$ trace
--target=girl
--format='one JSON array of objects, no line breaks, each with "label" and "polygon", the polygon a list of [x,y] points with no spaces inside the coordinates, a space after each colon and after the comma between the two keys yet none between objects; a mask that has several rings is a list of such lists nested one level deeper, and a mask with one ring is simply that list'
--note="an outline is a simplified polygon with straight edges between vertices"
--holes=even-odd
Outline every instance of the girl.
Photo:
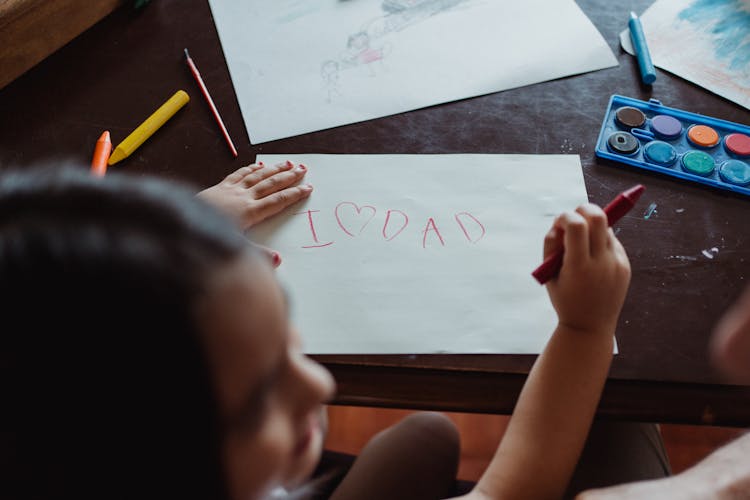
[{"label": "girl", "polygon": [[[82,170],[60,169],[56,171],[11,173],[0,179],[0,301],[4,327],[0,336],[0,376],[4,406],[0,418],[0,495],[4,498],[130,498],[147,496],[171,498],[264,498],[280,485],[300,485],[319,460],[323,437],[322,405],[332,397],[335,388],[329,373],[301,353],[298,337],[287,316],[289,305],[268,263],[247,241],[237,225],[183,188],[157,180],[113,175],[95,180]],[[581,453],[611,360],[614,330],[630,277],[628,259],[598,206],[586,205],[558,217],[545,240],[545,256],[565,244],[565,259],[560,275],[546,286],[560,322],[530,373],[504,437],[490,466],[467,498],[562,497]],[[389,431],[369,446],[332,496],[336,498],[437,498],[450,495],[458,448],[455,432],[444,418],[429,414],[409,419],[402,428]],[[198,196],[219,205],[246,228],[310,194],[312,187],[298,184],[306,168],[289,164],[273,166],[253,165],[236,172]],[[416,471],[405,466],[414,461],[429,464]]]}]

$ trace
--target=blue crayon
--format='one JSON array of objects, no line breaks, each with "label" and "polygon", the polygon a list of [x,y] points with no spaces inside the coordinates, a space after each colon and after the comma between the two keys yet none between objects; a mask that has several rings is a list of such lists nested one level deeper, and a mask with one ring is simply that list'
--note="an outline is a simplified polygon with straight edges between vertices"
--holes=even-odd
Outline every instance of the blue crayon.
[{"label": "blue crayon", "polygon": [[655,69],[653,65],[641,23],[635,13],[630,13],[629,27],[631,38],[638,61],[643,83],[649,85],[655,81],[656,77]]}]

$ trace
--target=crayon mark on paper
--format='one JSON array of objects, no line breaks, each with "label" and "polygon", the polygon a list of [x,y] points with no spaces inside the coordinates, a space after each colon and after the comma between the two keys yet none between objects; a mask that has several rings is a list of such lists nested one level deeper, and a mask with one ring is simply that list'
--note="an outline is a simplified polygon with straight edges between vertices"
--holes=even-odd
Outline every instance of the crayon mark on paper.
[{"label": "crayon mark on paper", "polygon": [[[350,238],[362,238],[364,244],[371,244],[378,238],[372,235],[377,231],[384,242],[391,242],[404,233],[412,220],[405,211],[391,208],[383,211],[374,206],[347,201],[342,201],[332,210],[337,229],[335,233],[342,232]],[[456,227],[461,237],[457,238],[464,243],[476,244],[486,236],[487,229],[477,216],[467,211],[460,211],[453,214],[453,221],[451,222],[428,216],[422,230],[413,227],[412,232],[418,229],[422,248],[433,246],[445,247],[448,243],[455,244],[456,235],[451,237],[454,241],[445,237],[444,225],[454,225],[454,235]],[[336,242],[327,235],[321,240],[316,222],[329,216],[317,209],[309,209],[295,214],[306,217],[306,234],[303,238],[304,243],[300,247],[306,249],[329,247]],[[370,223],[381,224],[378,220],[384,212],[385,216],[380,229],[369,230]]]}]

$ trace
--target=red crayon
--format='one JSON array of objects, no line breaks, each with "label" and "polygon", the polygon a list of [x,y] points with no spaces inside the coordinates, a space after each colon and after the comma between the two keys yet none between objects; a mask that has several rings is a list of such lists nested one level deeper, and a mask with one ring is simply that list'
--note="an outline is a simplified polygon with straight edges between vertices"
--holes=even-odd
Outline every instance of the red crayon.
[{"label": "red crayon", "polygon": [[[603,209],[607,217],[609,227],[614,224],[633,208],[645,189],[643,185],[639,184],[621,193]],[[542,284],[557,276],[563,263],[564,249],[561,249],[548,257],[541,265],[531,273],[537,281]]]}]

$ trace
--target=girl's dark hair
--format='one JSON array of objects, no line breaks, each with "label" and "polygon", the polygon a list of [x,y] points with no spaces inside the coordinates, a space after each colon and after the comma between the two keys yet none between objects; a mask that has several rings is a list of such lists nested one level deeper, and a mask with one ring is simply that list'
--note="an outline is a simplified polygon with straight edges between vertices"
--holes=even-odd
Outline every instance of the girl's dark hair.
[{"label": "girl's dark hair", "polygon": [[193,314],[195,301],[203,294],[210,274],[247,251],[247,240],[231,222],[184,189],[152,178],[133,178],[116,174],[95,180],[82,168],[9,172],[0,176],[0,498],[219,498],[228,496],[220,453],[221,432],[212,381]]}]

